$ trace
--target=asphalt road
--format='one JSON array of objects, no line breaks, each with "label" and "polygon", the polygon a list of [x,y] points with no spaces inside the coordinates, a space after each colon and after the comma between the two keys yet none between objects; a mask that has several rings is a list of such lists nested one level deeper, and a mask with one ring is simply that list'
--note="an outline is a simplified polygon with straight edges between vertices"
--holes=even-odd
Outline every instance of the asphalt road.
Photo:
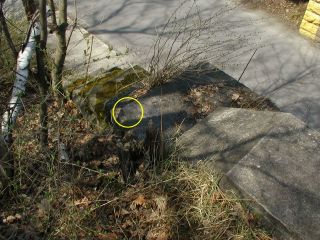
[{"label": "asphalt road", "polygon": [[[211,49],[206,48],[206,56],[209,61],[236,79],[238,79],[255,49],[258,49],[247,69],[241,78],[241,82],[258,93],[271,98],[283,111],[292,113],[301,119],[307,122],[310,127],[320,129],[320,47],[299,35],[297,31],[290,30],[284,24],[260,11],[252,11],[236,5],[235,1],[207,0],[197,0],[195,5],[191,4],[194,0],[190,0],[188,4],[181,6],[179,0],[97,0],[91,1],[77,0],[77,12],[80,24],[103,41],[117,49],[127,46],[132,57],[132,64],[146,62],[150,59],[150,50],[162,29],[174,11],[178,8],[179,10],[172,22],[183,25],[184,21],[193,22],[200,18],[204,21],[205,19],[212,18],[210,23],[199,34],[199,40],[192,44],[207,44]],[[74,14],[74,0],[68,0],[70,17]],[[186,17],[191,5],[191,13]]]}]

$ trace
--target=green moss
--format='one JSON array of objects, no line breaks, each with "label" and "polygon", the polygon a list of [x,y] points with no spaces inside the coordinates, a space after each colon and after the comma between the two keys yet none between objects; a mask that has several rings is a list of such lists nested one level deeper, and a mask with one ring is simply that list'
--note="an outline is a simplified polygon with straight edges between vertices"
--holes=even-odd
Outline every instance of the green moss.
[{"label": "green moss", "polygon": [[102,77],[95,79],[87,83],[86,84],[81,90],[79,93],[79,94],[83,96],[90,92],[95,86],[99,86],[105,82],[111,81],[114,79],[119,77],[125,71],[123,70],[118,68],[114,68],[116,69],[111,70]]},{"label": "green moss", "polygon": [[78,79],[74,81],[70,84],[67,87],[67,92],[71,93],[76,89],[83,85],[84,83],[85,85],[86,80],[85,78],[81,78],[79,79]]},{"label": "green moss", "polygon": [[[74,92],[73,96],[81,102],[81,107],[86,113],[91,120],[93,115],[97,122],[97,126],[101,128],[101,126],[106,127],[105,118],[104,106],[105,102],[132,86],[138,82],[142,81],[145,77],[149,75],[147,71],[137,65],[132,68],[123,70],[119,68],[113,68],[103,76],[98,78],[92,79],[89,81],[83,78],[78,79],[68,86],[67,90],[70,93]],[[78,90],[75,92],[73,91]]]},{"label": "green moss", "polygon": [[85,93],[89,91],[93,87],[101,81],[106,78],[112,78],[116,76],[123,71],[123,70],[117,67],[111,69],[102,77],[94,78],[90,77],[84,78],[80,78],[74,81],[67,86],[67,91],[70,93],[77,89],[82,88],[80,92],[81,93]]},{"label": "green moss", "polygon": [[139,67],[135,67],[135,68],[127,70],[117,77],[110,81],[103,81],[98,85],[94,88],[96,89],[95,93],[95,105],[93,106],[94,110],[95,113],[99,121],[104,121],[104,104],[108,99],[112,98],[131,86],[138,82],[139,82],[146,76],[147,72],[143,69]]}]

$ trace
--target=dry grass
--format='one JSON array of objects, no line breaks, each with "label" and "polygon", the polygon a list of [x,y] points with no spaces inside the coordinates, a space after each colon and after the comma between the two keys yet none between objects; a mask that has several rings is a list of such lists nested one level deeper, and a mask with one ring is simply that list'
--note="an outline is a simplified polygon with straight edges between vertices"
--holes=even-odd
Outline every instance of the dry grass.
[{"label": "dry grass", "polygon": [[[220,176],[201,162],[193,166],[177,161],[177,156],[172,156],[155,172],[141,167],[137,177],[138,181],[133,185],[125,185],[120,175],[116,145],[120,139],[111,132],[105,132],[97,135],[90,123],[83,119],[73,102],[69,101],[62,105],[49,100],[49,147],[41,150],[39,142],[39,125],[38,106],[40,99],[36,91],[28,91],[24,100],[24,111],[18,119],[13,135],[14,139],[13,150],[15,161],[15,175],[9,185],[4,186],[0,193],[0,239],[91,239],[256,239],[266,240],[272,238],[259,225],[254,215],[241,206],[242,202],[231,193],[223,193],[218,186]],[[162,79],[161,71],[169,76],[186,67],[180,63],[179,51],[170,53],[166,61],[168,67],[161,70],[160,65],[155,64],[157,68],[156,82]],[[66,161],[60,158],[59,154],[61,143],[65,144],[70,160]],[[7,63],[5,73],[12,74],[13,62]],[[4,62],[7,57],[1,56]],[[31,89],[37,89],[33,84]],[[8,86],[12,83],[10,79]]]},{"label": "dry grass", "polygon": [[254,215],[245,209],[242,205],[240,200],[231,192],[226,193],[222,192],[218,185],[221,176],[217,173],[209,166],[203,162],[199,162],[194,165],[190,165],[184,162],[175,162],[174,167],[162,174],[162,185],[170,197],[169,203],[175,208],[176,229],[172,229],[174,239],[268,239],[272,239],[269,235],[259,227],[257,220]]},{"label": "dry grass", "polygon": [[[202,162],[192,166],[176,160],[177,156],[172,156],[155,171],[147,170],[141,167],[137,176],[138,181],[133,185],[126,186],[122,181],[115,148],[117,137],[109,133],[97,136],[87,122],[81,118],[73,103],[69,102],[61,108],[52,103],[50,107],[50,147],[45,151],[41,150],[37,139],[38,119],[35,106],[29,108],[19,120],[14,135],[14,149],[16,165],[16,174],[6,195],[1,196],[2,221],[18,214],[21,218],[16,218],[5,224],[0,224],[0,228],[14,235],[25,236],[27,228],[35,237],[50,239],[264,239],[272,239],[261,227],[253,214],[241,206],[245,200],[239,200],[233,193],[223,193],[218,186],[220,176]],[[68,163],[58,158],[58,137],[66,146],[71,159]],[[14,228],[19,230],[14,233]]]}]

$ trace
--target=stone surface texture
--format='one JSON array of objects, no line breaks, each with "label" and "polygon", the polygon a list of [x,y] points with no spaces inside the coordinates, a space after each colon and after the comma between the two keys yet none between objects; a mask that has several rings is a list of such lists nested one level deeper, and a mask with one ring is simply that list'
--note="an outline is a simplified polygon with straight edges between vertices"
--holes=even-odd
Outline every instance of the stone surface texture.
[{"label": "stone surface texture", "polygon": [[222,183],[222,187],[226,190],[232,187],[242,195],[254,199],[254,205],[261,209],[267,219],[280,229],[290,234],[283,234],[281,239],[320,239],[320,187],[319,183],[320,157],[319,153],[320,141],[320,133],[307,127],[305,123],[288,113],[272,112],[261,112],[242,109],[223,108],[214,112],[201,122],[183,134],[178,140],[181,151],[180,156],[187,160],[192,161],[206,160],[209,165],[219,169],[225,174],[221,182],[230,182],[229,186]]},{"label": "stone surface texture", "polygon": [[[178,7],[179,13],[173,24],[179,24],[184,21],[190,5],[199,10],[195,15],[197,19],[199,14],[203,20],[213,17],[213,22],[201,33],[199,38],[194,42],[194,47],[203,44],[213,47],[207,49],[208,60],[217,67],[235,79],[240,77],[254,51],[258,49],[240,81],[257,93],[269,98],[279,107],[281,111],[290,112],[300,119],[307,122],[311,127],[320,129],[320,82],[318,78],[320,71],[319,63],[320,59],[320,50],[316,43],[305,38],[265,12],[246,9],[240,5],[238,0],[207,0],[187,1],[187,5],[183,8],[179,8],[182,1],[178,0],[112,0],[108,1],[102,0],[96,0],[94,5],[88,1],[78,1],[78,15],[79,23],[102,40],[115,48],[128,46],[129,63],[144,66],[142,62],[148,62],[152,56],[154,44],[166,23]],[[69,2],[71,18],[73,14],[73,1]],[[137,57],[131,57],[135,53]]]},{"label": "stone surface texture", "polygon": [[[191,68],[174,79],[167,83],[152,89],[144,95],[138,97],[138,99],[144,107],[144,117],[141,123],[136,127],[132,131],[136,138],[142,140],[145,136],[145,130],[150,120],[154,123],[155,127],[162,130],[163,134],[168,138],[179,136],[179,135],[192,127],[198,120],[195,116],[195,111],[194,102],[186,101],[186,97],[190,91],[190,90],[200,86],[219,86],[226,89],[231,87],[241,91],[241,90],[246,91],[250,94],[252,93],[248,88],[223,72],[208,63],[204,63],[195,68]],[[125,125],[132,125],[138,121],[140,114],[139,106],[134,102],[130,102],[120,107],[118,115],[116,116],[118,121]],[[225,92],[220,92],[211,97],[217,101],[216,105],[221,106],[226,105],[230,106],[230,103],[225,101],[219,102],[219,95],[225,95]],[[105,110],[107,113],[111,110],[109,108]],[[233,96],[229,96],[230,100]],[[211,109],[212,111],[216,109]]]},{"label": "stone surface texture", "polygon": [[287,126],[274,127],[267,135],[260,140],[256,146],[227,173],[227,177],[241,190],[258,202],[265,210],[281,223],[298,238],[305,239],[320,239],[320,211],[319,207],[320,203],[320,177],[319,173],[320,167],[320,158],[319,154],[320,140],[320,133],[309,129],[303,124],[296,122],[289,122]]},{"label": "stone surface texture", "polygon": [[284,113],[265,111],[255,111],[243,109],[226,108],[222,108],[210,114],[210,115],[180,137],[177,142],[180,146],[182,151],[181,156],[189,161],[208,160],[213,161],[223,172],[227,172],[235,164],[250,151],[251,148],[275,126],[286,125],[292,115]]}]

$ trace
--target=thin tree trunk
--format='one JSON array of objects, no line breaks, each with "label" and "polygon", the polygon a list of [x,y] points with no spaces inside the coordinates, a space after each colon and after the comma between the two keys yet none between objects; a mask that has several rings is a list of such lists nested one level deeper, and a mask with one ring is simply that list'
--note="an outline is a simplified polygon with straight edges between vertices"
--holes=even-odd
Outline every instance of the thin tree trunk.
[{"label": "thin tree trunk", "polygon": [[38,72],[36,77],[39,85],[40,93],[41,97],[40,110],[40,142],[42,147],[46,147],[48,144],[48,110],[47,112],[48,107],[47,100],[49,93],[49,86],[48,81],[46,77],[47,76],[46,71],[46,62],[45,57],[47,37],[47,29],[46,6],[46,0],[39,0],[39,20],[41,28],[41,32],[40,37],[37,38],[37,42],[36,55]]},{"label": "thin tree trunk", "polygon": [[32,17],[36,10],[36,5],[34,1],[35,0],[22,0],[22,1],[25,11],[27,18],[28,22],[29,21],[33,18]]},{"label": "thin tree trunk", "polygon": [[0,181],[4,181],[5,182],[13,177],[14,171],[14,161],[12,153],[10,148],[11,144],[9,144],[4,140],[3,136],[0,135]]},{"label": "thin tree trunk", "polygon": [[8,142],[11,135],[13,125],[15,124],[18,115],[21,109],[22,105],[21,97],[24,95],[29,72],[28,66],[29,66],[35,47],[36,38],[40,33],[40,26],[36,21],[31,28],[30,34],[27,42],[25,45],[24,49],[19,52],[17,60],[16,77],[14,84],[10,101],[8,105],[8,110],[4,113],[3,117],[2,126],[2,133],[6,141]]},{"label": "thin tree trunk", "polygon": [[18,54],[18,53],[12,40],[11,35],[8,28],[5,17],[3,11],[3,5],[5,1],[6,0],[2,0],[1,2],[0,0],[0,21],[1,27],[4,33],[7,43],[11,50],[14,61],[17,58]]},{"label": "thin tree trunk", "polygon": [[[51,77],[52,79],[54,93],[56,98],[60,99],[63,97],[62,78],[63,69],[65,61],[66,53],[67,49],[66,38],[66,30],[68,25],[67,20],[67,0],[60,0],[59,3],[59,25],[54,29],[56,29],[55,33],[58,41],[54,59],[54,64]],[[53,2],[51,2],[50,5],[54,6]],[[54,8],[50,10],[54,11]]]}]

